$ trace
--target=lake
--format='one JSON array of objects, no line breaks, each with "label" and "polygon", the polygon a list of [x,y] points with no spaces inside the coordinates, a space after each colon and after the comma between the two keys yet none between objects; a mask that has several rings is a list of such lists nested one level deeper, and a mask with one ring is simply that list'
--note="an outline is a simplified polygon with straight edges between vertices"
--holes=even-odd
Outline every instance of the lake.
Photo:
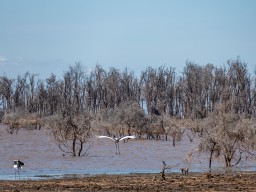
[{"label": "lake", "polygon": [[[20,174],[20,179],[46,179],[52,177],[58,178],[68,176],[81,176],[97,174],[117,174],[140,173],[157,173],[161,171],[162,167],[162,160],[166,161],[167,165],[172,167],[168,172],[179,172],[180,167],[189,167],[191,172],[204,172],[208,171],[208,154],[200,155],[197,152],[198,141],[195,139],[191,143],[185,133],[181,142],[177,143],[175,147],[172,146],[172,141],[157,140],[144,140],[136,139],[130,140],[126,143],[120,142],[120,155],[115,155],[115,145],[113,141],[108,139],[99,139],[94,136],[91,140],[91,147],[87,156],[81,157],[72,157],[67,155],[63,156],[63,152],[59,149],[49,135],[47,130],[28,130],[22,129],[16,134],[8,134],[4,125],[0,125],[0,149],[1,153],[0,158],[0,180],[15,180],[15,172],[13,168],[13,160],[18,159],[24,162],[25,165]],[[248,160],[235,168],[239,171],[255,171],[254,160]],[[223,162],[219,159],[215,158],[213,161],[213,171],[219,172],[223,171]],[[193,152],[189,162],[185,161],[186,157]]]}]

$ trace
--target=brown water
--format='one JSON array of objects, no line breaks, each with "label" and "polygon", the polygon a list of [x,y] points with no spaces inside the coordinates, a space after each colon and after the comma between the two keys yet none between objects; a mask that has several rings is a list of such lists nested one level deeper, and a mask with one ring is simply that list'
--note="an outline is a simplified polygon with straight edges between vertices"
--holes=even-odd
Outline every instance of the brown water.
[{"label": "brown water", "polygon": [[[78,157],[62,156],[63,152],[58,149],[45,130],[35,130],[31,131],[25,130],[21,130],[16,134],[8,134],[4,125],[0,125],[0,180],[6,179],[9,180],[15,179],[14,170],[12,164],[15,159],[23,161],[25,165],[21,172],[21,179],[39,179],[51,177],[60,177],[68,175],[105,174],[145,173],[157,173],[161,171],[162,165],[162,160],[166,161],[167,165],[172,166],[171,172],[178,172],[180,167],[190,167],[190,171],[195,172],[203,172],[208,170],[208,160],[206,155],[199,156],[196,151],[197,145],[197,141],[191,142],[185,135],[181,142],[177,143],[176,147],[173,147],[171,141],[139,140],[131,140],[127,143],[120,142],[121,155],[116,155],[114,142],[108,139],[102,139],[92,138],[91,145],[88,156]],[[247,162],[242,164],[236,169],[243,170],[256,170],[252,166],[253,162]],[[223,163],[219,159],[214,159],[213,164],[214,171],[220,170]],[[184,161],[189,153],[194,152],[190,159],[189,163]]]}]

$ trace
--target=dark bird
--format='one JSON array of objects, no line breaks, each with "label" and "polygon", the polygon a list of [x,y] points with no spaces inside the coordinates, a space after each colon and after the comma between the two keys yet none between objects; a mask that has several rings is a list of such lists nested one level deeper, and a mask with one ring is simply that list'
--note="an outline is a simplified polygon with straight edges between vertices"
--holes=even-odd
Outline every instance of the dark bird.
[{"label": "dark bird", "polygon": [[15,179],[16,177],[16,172],[18,175],[20,180],[20,173],[21,167],[22,169],[25,164],[19,160],[14,160],[13,162],[13,166],[15,170]]}]

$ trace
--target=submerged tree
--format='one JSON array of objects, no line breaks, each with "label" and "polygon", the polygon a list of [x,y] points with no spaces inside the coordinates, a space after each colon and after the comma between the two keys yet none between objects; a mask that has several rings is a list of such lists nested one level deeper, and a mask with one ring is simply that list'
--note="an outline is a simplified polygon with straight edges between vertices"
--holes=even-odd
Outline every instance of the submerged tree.
[{"label": "submerged tree", "polygon": [[47,124],[46,122],[47,127],[51,130],[51,134],[56,142],[57,146],[65,153],[70,154],[73,156],[83,156],[88,154],[88,149],[90,148],[91,126],[91,117],[88,113],[83,115],[77,115],[73,117],[69,116],[64,118],[59,116],[56,116],[49,119],[47,119]]},{"label": "submerged tree", "polygon": [[209,167],[211,171],[211,167],[213,155],[217,157],[222,157],[224,161],[226,167],[231,167],[239,164],[243,157],[250,155],[254,155],[250,152],[255,149],[256,127],[254,126],[255,122],[253,119],[247,118],[243,116],[227,111],[228,104],[222,104],[217,106],[214,112],[210,116],[199,123],[199,127],[201,127],[201,141],[199,145],[199,150],[202,152],[210,152],[209,161]]},{"label": "submerged tree", "polygon": [[177,142],[180,142],[182,138],[182,136],[186,129],[186,126],[184,120],[176,118],[172,118],[167,116],[164,116],[162,119],[164,130],[165,135],[165,139],[166,141],[168,140],[168,136],[171,136],[173,145],[173,147],[175,147]]}]

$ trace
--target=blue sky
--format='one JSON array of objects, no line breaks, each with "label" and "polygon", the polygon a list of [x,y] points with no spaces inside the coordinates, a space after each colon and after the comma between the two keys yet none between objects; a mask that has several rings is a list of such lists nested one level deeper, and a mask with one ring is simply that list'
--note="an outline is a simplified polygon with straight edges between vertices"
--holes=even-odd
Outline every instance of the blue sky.
[{"label": "blue sky", "polygon": [[25,72],[38,73],[41,78],[46,78],[52,73],[61,76],[69,66],[79,62],[89,70],[94,68],[97,63],[107,70],[112,67],[122,70],[126,67],[138,74],[148,66],[157,67],[164,65],[176,68],[177,73],[182,71],[187,60],[200,65],[211,63],[217,66],[221,66],[229,59],[234,59],[238,57],[247,64],[250,74],[256,69],[256,0],[147,0],[18,0],[0,0],[0,75],[6,74],[7,76],[14,77]]}]

